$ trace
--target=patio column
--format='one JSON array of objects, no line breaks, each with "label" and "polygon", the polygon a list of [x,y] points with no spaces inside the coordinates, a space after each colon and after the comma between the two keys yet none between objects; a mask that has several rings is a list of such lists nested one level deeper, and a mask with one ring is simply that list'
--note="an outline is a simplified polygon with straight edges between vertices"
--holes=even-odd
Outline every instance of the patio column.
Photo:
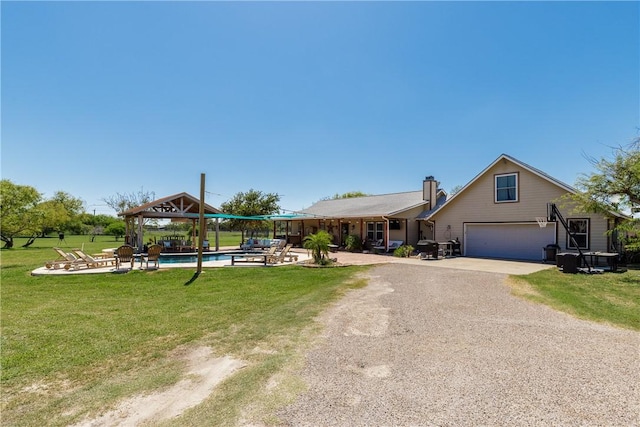
[{"label": "patio column", "polygon": [[215,250],[218,251],[219,251],[219,218],[216,218],[215,221]]},{"label": "patio column", "polygon": [[192,231],[191,242],[191,246],[195,246],[195,243],[197,239],[196,225],[197,221],[196,219],[192,219]]},{"label": "patio column", "polygon": [[142,252],[143,244],[143,215],[139,213],[138,220],[138,226],[137,247],[137,252],[140,253]]},{"label": "patio column", "polygon": [[405,245],[408,245],[409,243],[409,234],[408,219],[405,219]]}]

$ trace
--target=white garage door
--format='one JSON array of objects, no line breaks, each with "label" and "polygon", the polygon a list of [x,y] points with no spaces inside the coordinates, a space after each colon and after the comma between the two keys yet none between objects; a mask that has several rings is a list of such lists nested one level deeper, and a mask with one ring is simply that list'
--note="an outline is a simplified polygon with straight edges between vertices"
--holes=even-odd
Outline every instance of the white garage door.
[{"label": "white garage door", "polygon": [[515,224],[466,224],[465,255],[470,256],[530,260],[543,260],[543,247],[555,242],[555,224],[549,224],[544,228],[540,228],[537,224],[528,224],[519,223]]}]

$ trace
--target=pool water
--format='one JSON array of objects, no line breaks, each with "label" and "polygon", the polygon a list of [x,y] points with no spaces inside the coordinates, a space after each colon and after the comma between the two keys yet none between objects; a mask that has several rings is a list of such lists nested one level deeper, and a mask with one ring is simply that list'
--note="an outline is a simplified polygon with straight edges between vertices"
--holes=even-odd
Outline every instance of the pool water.
[{"label": "pool water", "polygon": [[[161,254],[160,259],[159,257],[160,264],[192,263],[197,263],[197,254]],[[249,252],[234,252],[232,253],[229,252],[225,253],[211,253],[203,254],[202,262],[211,261],[220,261],[231,260],[231,254],[243,254]]]}]

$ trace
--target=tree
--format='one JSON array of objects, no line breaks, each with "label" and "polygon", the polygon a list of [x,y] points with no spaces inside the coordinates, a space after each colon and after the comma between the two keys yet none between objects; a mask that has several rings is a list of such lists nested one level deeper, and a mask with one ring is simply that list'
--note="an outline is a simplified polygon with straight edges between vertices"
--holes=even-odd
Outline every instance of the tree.
[{"label": "tree", "polygon": [[456,194],[461,190],[462,190],[463,186],[461,185],[456,185],[450,190],[449,195],[452,196]]},{"label": "tree", "polygon": [[[588,158],[598,172],[583,175],[578,178],[576,186],[579,192],[570,196],[577,208],[586,212],[607,214],[612,211],[634,213],[640,208],[640,137],[626,147],[618,147],[613,149],[613,159],[607,159],[603,158],[599,160],[592,158]],[[629,233],[636,236],[626,247],[631,250],[640,250],[640,241],[637,236],[640,235],[640,221],[630,216],[619,223],[615,231]]]},{"label": "tree", "polygon": [[14,244],[13,238],[20,234],[32,234],[38,230],[42,217],[42,213],[38,208],[38,204],[41,200],[42,196],[34,187],[14,184],[11,180],[3,179],[0,183],[0,238],[5,244],[4,248],[12,248]]},{"label": "tree", "polygon": [[[247,193],[239,192],[230,200],[221,204],[221,210],[228,214],[243,216],[247,216],[270,215],[279,213],[280,209],[278,203],[281,197],[277,194],[271,193],[266,194],[260,191],[250,189]],[[268,221],[233,219],[229,219],[229,225],[232,230],[238,230],[242,231],[242,238],[244,238],[245,231],[250,231],[252,235],[256,231],[263,230],[268,227]]]},{"label": "tree", "polygon": [[121,213],[127,210],[150,202],[155,199],[155,193],[153,192],[145,191],[142,189],[136,193],[121,194],[119,193],[102,199],[107,205],[117,212]]},{"label": "tree", "polygon": [[126,227],[124,221],[114,221],[105,228],[104,231],[105,234],[112,235],[114,236],[116,240],[120,237],[124,236],[126,229]]},{"label": "tree", "polygon": [[305,237],[303,243],[304,248],[310,250],[315,264],[325,264],[328,257],[329,247],[332,241],[332,237],[328,232],[321,230],[314,234],[311,234]]},{"label": "tree", "polygon": [[[136,193],[121,194],[119,193],[102,199],[106,204],[118,213],[126,212],[125,211],[150,202],[155,200],[155,192],[146,191],[142,188]],[[134,219],[134,228],[138,219]],[[142,226],[148,220],[148,219],[142,221]],[[121,235],[124,235],[126,231],[123,231]]]},{"label": "tree", "polygon": [[39,207],[44,214],[41,232],[41,236],[54,231],[62,232],[67,231],[72,231],[77,232],[83,229],[81,222],[81,216],[83,211],[84,203],[82,200],[62,191],[57,191],[52,198],[41,203]]},{"label": "tree", "polygon": [[79,215],[79,219],[82,223],[92,227],[97,227],[99,226],[103,228],[107,226],[111,223],[118,220],[118,219],[112,216],[102,214],[94,215],[84,212]]}]

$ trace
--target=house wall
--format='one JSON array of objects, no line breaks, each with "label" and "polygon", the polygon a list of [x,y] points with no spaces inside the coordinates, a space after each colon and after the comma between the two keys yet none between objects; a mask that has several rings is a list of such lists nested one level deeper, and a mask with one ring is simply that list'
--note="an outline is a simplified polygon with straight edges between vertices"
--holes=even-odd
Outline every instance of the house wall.
[{"label": "house wall", "polygon": [[[479,223],[524,222],[535,222],[535,217],[547,217],[547,203],[552,202],[556,203],[562,214],[566,219],[573,218],[590,218],[590,250],[606,251],[608,247],[606,233],[608,221],[601,216],[592,214],[578,214],[571,212],[570,208],[563,208],[560,197],[567,192],[553,183],[536,175],[504,158],[487,171],[453,200],[434,215],[432,219],[435,223],[435,240],[444,241],[457,238],[464,243],[464,223],[469,222]],[[518,202],[495,203],[494,186],[495,174],[518,173]],[[562,249],[566,248],[565,237],[566,233],[562,225],[558,223],[556,240]]]},{"label": "house wall", "polygon": [[[367,233],[366,226],[366,222],[384,222],[383,217],[379,216],[375,217],[349,218],[292,220],[290,224],[290,234],[301,241],[308,235],[316,232],[319,230],[324,230],[334,236],[333,243],[341,245],[344,239],[344,235],[342,235],[342,228],[345,224],[349,224],[349,235],[358,235],[362,238],[365,238]],[[389,230],[388,240],[400,240],[407,244],[415,245],[419,239],[419,223],[414,219],[424,210],[424,206],[420,206],[415,208],[405,211],[400,215],[395,215],[386,219],[391,219],[400,220],[401,228],[398,230]]]},{"label": "house wall", "polygon": [[415,219],[424,209],[424,205],[404,212],[403,212],[401,216],[394,216],[393,219],[402,219],[401,224],[401,230],[390,230],[390,240],[402,240],[406,244],[415,246],[419,239],[419,231],[420,223]]}]

